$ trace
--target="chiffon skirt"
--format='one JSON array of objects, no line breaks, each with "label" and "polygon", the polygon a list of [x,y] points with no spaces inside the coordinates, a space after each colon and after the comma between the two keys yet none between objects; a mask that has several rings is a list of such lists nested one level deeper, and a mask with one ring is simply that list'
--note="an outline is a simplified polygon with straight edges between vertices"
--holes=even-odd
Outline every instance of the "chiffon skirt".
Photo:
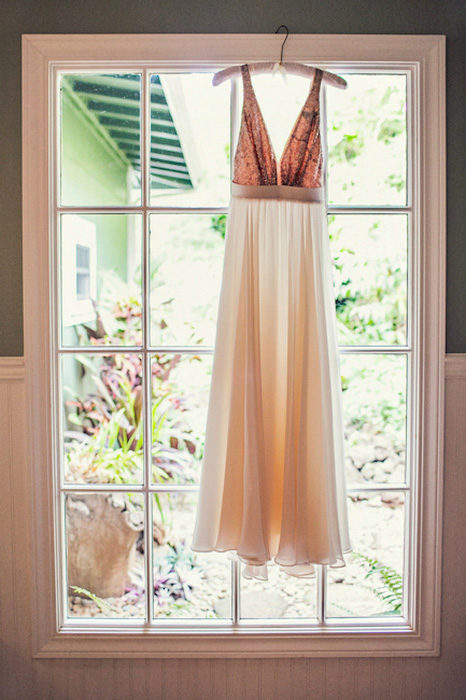
[{"label": "chiffon skirt", "polygon": [[331,265],[324,203],[273,199],[251,199],[233,196],[228,217],[223,283],[220,298],[212,380],[196,526],[192,548],[196,551],[229,551],[244,563],[243,576],[267,579],[267,565],[274,562],[292,576],[313,576],[313,563],[344,567],[343,553],[350,551],[346,502],[340,376]]}]

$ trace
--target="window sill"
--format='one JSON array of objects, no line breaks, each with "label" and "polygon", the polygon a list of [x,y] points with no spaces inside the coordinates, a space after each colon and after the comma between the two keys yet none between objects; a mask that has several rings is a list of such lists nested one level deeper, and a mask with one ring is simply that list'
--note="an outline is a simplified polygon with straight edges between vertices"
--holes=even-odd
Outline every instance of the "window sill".
[{"label": "window sill", "polygon": [[146,658],[153,657],[157,658],[296,657],[315,656],[319,657],[406,656],[434,656],[439,654],[439,650],[433,642],[414,630],[401,618],[386,620],[379,618],[377,620],[337,621],[326,624],[325,629],[308,627],[301,630],[283,628],[277,634],[277,628],[253,628],[250,624],[247,628],[221,629],[215,624],[211,629],[195,630],[186,626],[161,630],[125,627],[94,630],[88,625],[83,625],[80,630],[67,628],[59,631],[34,653],[35,658],[81,657],[86,658]]}]

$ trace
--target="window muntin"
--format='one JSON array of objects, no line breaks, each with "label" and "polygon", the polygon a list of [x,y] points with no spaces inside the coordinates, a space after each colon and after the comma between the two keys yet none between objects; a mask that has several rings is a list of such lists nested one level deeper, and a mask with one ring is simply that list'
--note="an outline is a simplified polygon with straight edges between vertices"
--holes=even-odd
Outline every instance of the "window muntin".
[{"label": "window muntin", "polygon": [[[113,214],[97,213],[91,198],[88,204],[79,206],[79,215],[98,222],[124,220],[137,220],[139,225],[125,225],[119,236],[125,238],[128,262],[125,272],[125,288],[136,280],[136,285],[143,291],[136,294],[129,308],[117,308],[117,317],[113,319],[113,330],[95,338],[86,330],[87,340],[71,341],[70,346],[90,344],[86,353],[71,355],[64,345],[59,354],[69,373],[76,374],[76,365],[84,366],[91,358],[96,346],[140,345],[141,353],[99,355],[96,359],[106,378],[115,371],[117,379],[112,386],[128,396],[128,381],[132,379],[141,413],[137,420],[135,405],[122,407],[112,394],[114,412],[108,410],[111,403],[94,419],[105,422],[105,431],[112,434],[118,457],[111,455],[107,462],[112,468],[106,472],[119,471],[111,486],[104,480],[105,488],[114,489],[110,493],[122,493],[118,484],[138,484],[137,493],[145,498],[146,529],[153,519],[155,530],[157,526],[155,513],[163,514],[162,502],[166,504],[166,509],[169,514],[171,537],[180,537],[187,544],[189,528],[184,521],[192,522],[195,499],[194,489],[199,477],[199,464],[202,453],[202,432],[206,409],[217,296],[220,282],[224,224],[223,202],[220,185],[209,190],[210,207],[205,205],[205,199],[195,200],[195,186],[190,193],[189,205],[185,193],[186,187],[174,188],[165,196],[158,186],[160,179],[156,175],[152,180],[153,140],[155,133],[153,109],[154,94],[160,102],[160,87],[169,84],[174,85],[194,79],[198,90],[201,84],[206,89],[211,76],[203,74],[167,75],[155,75],[144,73],[142,93],[150,95],[150,119],[146,100],[142,120],[150,137],[146,141],[146,150],[150,142],[150,157],[142,155],[142,163],[143,203],[139,214],[129,215],[115,207]],[[409,493],[404,477],[404,460],[406,425],[406,357],[412,351],[406,344],[406,282],[408,271],[407,245],[406,240],[407,232],[408,208],[401,214],[399,203],[394,214],[390,204],[381,207],[379,200],[370,205],[358,203],[357,213],[353,213],[347,196],[340,193],[335,209],[329,208],[330,235],[338,266],[345,272],[349,266],[338,259],[351,254],[360,259],[353,266],[353,276],[361,287],[368,286],[366,271],[372,272],[376,264],[379,277],[388,277],[395,269],[398,273],[395,289],[381,290],[377,287],[378,301],[383,300],[391,315],[396,306],[396,328],[384,327],[375,311],[364,298],[364,289],[357,290],[356,296],[363,300],[353,317],[358,318],[344,338],[348,338],[348,348],[342,348],[342,366],[346,372],[343,381],[345,405],[350,405],[348,423],[355,426],[347,440],[351,452],[358,457],[367,445],[367,430],[357,439],[355,433],[364,431],[361,412],[366,418],[377,415],[377,406],[367,390],[364,396],[364,386],[384,388],[384,376],[390,373],[392,388],[384,407],[385,421],[375,421],[373,429],[383,437],[381,445],[370,445],[370,450],[380,457],[379,464],[389,463],[382,469],[367,468],[368,463],[359,468],[357,460],[351,458],[353,469],[348,476],[350,498],[355,514],[362,512],[366,503],[380,504],[380,508],[400,509]],[[177,601],[183,600],[183,585],[190,589],[189,583],[183,582],[178,574],[173,575],[180,558],[168,540],[154,538],[153,551],[146,534],[144,550],[151,552],[142,568],[150,584],[143,589],[154,587],[155,596],[152,602],[146,600],[146,614],[153,615],[155,627],[160,620],[174,625],[178,619],[206,619],[203,625],[208,624],[214,618],[221,619],[230,617],[224,609],[229,608],[235,622],[252,618],[266,623],[273,618],[308,620],[308,624],[318,625],[324,621],[326,605],[329,621],[340,608],[344,618],[346,609],[335,591],[346,577],[335,578],[321,570],[316,581],[297,588],[288,581],[277,586],[292,600],[292,604],[284,607],[280,600],[275,601],[275,613],[254,610],[254,597],[270,595],[271,583],[242,583],[238,575],[238,565],[232,565],[232,576],[228,576],[218,562],[218,555],[203,555],[208,561],[197,571],[187,550],[184,563],[186,578],[194,582],[198,573],[198,590],[200,576],[219,567],[224,571],[220,578],[228,581],[238,602],[230,607],[225,595],[219,598],[218,610],[204,601],[196,612],[196,606],[185,605]],[[67,444],[65,459],[67,480],[80,484],[87,483],[86,490],[91,496],[99,482],[97,476],[75,478],[76,468],[70,469],[70,450]],[[345,573],[358,584],[362,576],[362,566],[367,565],[367,560],[360,559],[361,567],[353,561]],[[88,604],[97,619],[116,615],[92,598],[94,606]],[[286,115],[274,125],[279,139],[281,130],[286,139],[289,122]],[[374,492],[374,488],[389,488],[400,488],[394,498],[388,498]],[[397,543],[397,574],[401,575],[403,556],[403,541]],[[126,598],[121,607],[141,609],[140,597],[136,605],[134,594],[129,591],[129,604]],[[302,100],[302,86],[304,81],[296,80],[298,92],[290,103],[299,105]],[[396,429],[388,437],[384,432],[391,415],[395,415]],[[75,601],[68,619],[73,622],[83,614]],[[377,603],[371,614],[379,616],[383,612],[382,597],[374,594]],[[238,95],[234,90],[231,107],[233,123],[238,110]],[[341,154],[335,147],[336,161],[332,166],[332,151],[329,152],[330,169],[335,169]],[[196,279],[208,280],[207,288],[193,289]],[[383,333],[373,336],[366,330],[375,325],[383,328]],[[57,208],[63,218],[78,215],[69,213],[65,205]],[[377,245],[385,235],[391,238],[392,246]],[[101,370],[93,371],[93,380],[96,385],[102,379]],[[64,484],[64,498],[71,498],[74,491]],[[161,441],[160,424],[171,427]],[[151,174],[144,175],[144,164],[151,162]],[[193,213],[189,208],[198,204],[203,214]],[[261,102],[272,92],[262,87]],[[168,582],[162,592],[159,579],[165,576]],[[72,446],[71,453],[79,455],[80,444]],[[150,182],[151,204],[147,205],[149,194],[144,188]],[[137,162],[131,183],[138,182]],[[98,438],[99,428],[94,426],[91,439]],[[192,585],[189,597],[196,598],[196,585]],[[395,600],[396,613],[400,612],[400,595]],[[360,385],[359,397],[354,398],[356,382]],[[103,250],[102,269],[106,268],[106,254]],[[112,303],[119,300],[110,292],[108,298]],[[352,252],[347,241],[352,237],[354,243]],[[391,447],[394,454],[390,460],[386,455]],[[169,127],[172,136],[178,133],[175,127]],[[128,459],[128,445],[135,447]],[[117,246],[113,245],[108,253],[115,254]],[[362,613],[360,608],[350,614],[354,616]],[[96,75],[96,83],[107,76]],[[355,244],[364,242],[361,252]],[[224,150],[227,154],[233,150],[231,145]],[[400,90],[398,73],[396,77],[398,93]],[[102,464],[94,472],[102,474]],[[267,77],[263,75],[262,86],[266,85]],[[406,163],[399,168],[401,172],[407,168]],[[100,443],[108,446],[108,437]],[[151,454],[151,445],[156,445],[155,452]],[[144,429],[144,416],[149,427]],[[142,257],[143,263],[138,269],[138,262]],[[119,470],[114,468],[115,462],[120,465]],[[221,182],[223,176],[214,174]],[[151,87],[146,90],[144,80]],[[375,345],[383,345],[377,352]],[[225,594],[225,583],[220,591]],[[139,613],[128,617],[139,618]],[[88,78],[91,82],[95,79],[89,74]],[[342,244],[338,239],[341,235],[344,240]],[[339,287],[346,286],[344,279]],[[342,141],[349,141],[344,134]],[[193,426],[186,418],[192,418]],[[83,421],[84,410],[79,418]],[[179,492],[180,487],[189,489]],[[385,81],[391,76],[383,75]],[[169,200],[170,212],[166,209]],[[212,191],[217,192],[215,200]],[[361,313],[361,305],[366,315]],[[202,587],[206,589],[205,579]],[[122,417],[126,422],[121,425]]]}]

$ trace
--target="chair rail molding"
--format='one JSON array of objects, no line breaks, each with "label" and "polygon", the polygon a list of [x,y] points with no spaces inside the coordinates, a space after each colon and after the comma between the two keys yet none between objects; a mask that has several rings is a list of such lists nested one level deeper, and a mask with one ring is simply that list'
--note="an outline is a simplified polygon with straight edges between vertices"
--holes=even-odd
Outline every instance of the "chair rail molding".
[{"label": "chair rail molding", "polygon": [[466,353],[450,353],[446,354],[445,361],[445,376],[446,380],[453,378],[461,378],[466,379]]},{"label": "chair rail molding", "polygon": [[25,366],[24,357],[20,356],[15,357],[0,357],[0,381],[24,381],[25,377]]},{"label": "chair rail molding", "polygon": [[[0,357],[0,381],[23,381],[25,378],[25,360],[23,356],[19,356],[7,357]],[[466,378],[466,353],[449,353],[445,355],[445,379],[454,378]]]}]

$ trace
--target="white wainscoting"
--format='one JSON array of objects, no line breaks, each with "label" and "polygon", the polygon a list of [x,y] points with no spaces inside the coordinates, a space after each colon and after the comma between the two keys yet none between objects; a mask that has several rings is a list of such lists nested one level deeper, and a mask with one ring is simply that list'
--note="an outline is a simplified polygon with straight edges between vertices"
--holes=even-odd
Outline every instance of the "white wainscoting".
[{"label": "white wainscoting", "polygon": [[466,437],[466,354],[446,356],[446,394],[444,547],[441,657],[426,658],[217,660],[105,659],[60,659],[32,660],[31,655],[31,615],[41,603],[34,595],[34,584],[31,577],[29,507],[27,482],[24,365],[22,358],[0,358],[0,457],[2,484],[0,491],[0,639],[1,643],[0,700],[179,700],[285,700],[464,700],[466,644],[466,560],[464,545],[466,534],[466,451],[462,443]]}]

